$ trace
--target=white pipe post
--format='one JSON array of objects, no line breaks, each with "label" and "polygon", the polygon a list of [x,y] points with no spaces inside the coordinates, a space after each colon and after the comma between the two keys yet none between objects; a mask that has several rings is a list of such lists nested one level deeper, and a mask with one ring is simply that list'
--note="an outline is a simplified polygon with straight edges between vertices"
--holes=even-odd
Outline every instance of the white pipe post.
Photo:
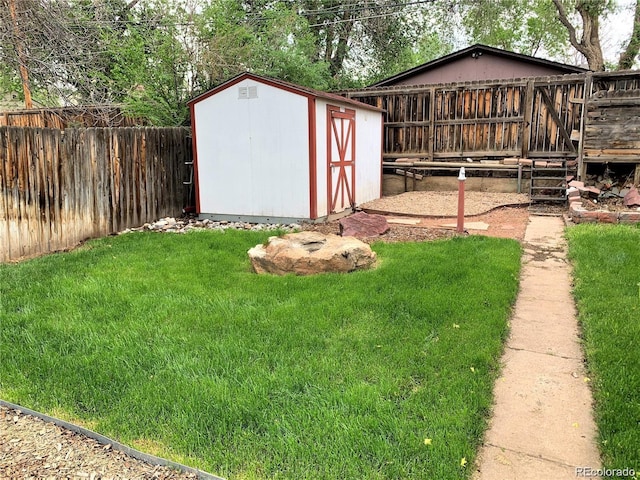
[{"label": "white pipe post", "polygon": [[466,178],[465,173],[465,168],[461,167],[459,172],[458,181],[459,179],[458,192],[458,204],[457,227],[457,233],[464,233],[464,200],[465,182]]}]

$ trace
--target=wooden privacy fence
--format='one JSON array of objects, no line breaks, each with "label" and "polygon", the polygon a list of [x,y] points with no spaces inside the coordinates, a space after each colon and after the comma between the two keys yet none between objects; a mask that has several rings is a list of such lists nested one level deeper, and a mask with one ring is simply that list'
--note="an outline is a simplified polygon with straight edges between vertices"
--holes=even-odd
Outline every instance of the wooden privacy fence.
[{"label": "wooden privacy fence", "polygon": [[487,82],[471,82],[456,84],[386,87],[342,92],[345,96],[385,109],[384,145],[383,149],[385,160],[403,157],[424,159],[428,161],[447,161],[469,157],[499,158],[513,156],[526,157],[577,157],[577,149],[571,138],[571,132],[580,130],[585,81],[585,75],[560,76]]},{"label": "wooden privacy fence", "polygon": [[186,202],[184,181],[187,177],[187,166],[191,153],[189,131],[181,128],[89,128],[58,130],[34,128],[0,127],[0,261],[8,261],[71,247],[88,238],[106,235],[143,224],[161,217],[179,215]]}]

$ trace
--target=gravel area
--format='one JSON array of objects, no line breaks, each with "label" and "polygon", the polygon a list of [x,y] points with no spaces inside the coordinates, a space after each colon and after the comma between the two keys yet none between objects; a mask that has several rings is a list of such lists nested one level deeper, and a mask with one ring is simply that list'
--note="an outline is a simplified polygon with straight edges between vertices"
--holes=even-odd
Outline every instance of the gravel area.
[{"label": "gravel area", "polygon": [[[398,195],[386,197],[363,204],[361,208],[366,211],[376,211],[415,216],[456,216],[458,208],[458,192],[408,192]],[[473,216],[486,213],[495,208],[507,205],[529,205],[529,198],[527,194],[482,192],[465,192],[464,204],[466,216]]]}]

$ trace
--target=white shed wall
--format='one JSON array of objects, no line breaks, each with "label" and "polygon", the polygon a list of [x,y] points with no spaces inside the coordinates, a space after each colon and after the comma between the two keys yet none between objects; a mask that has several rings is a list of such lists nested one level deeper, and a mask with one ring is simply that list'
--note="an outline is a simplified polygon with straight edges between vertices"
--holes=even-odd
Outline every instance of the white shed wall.
[{"label": "white shed wall", "polygon": [[347,109],[356,110],[356,191],[355,199],[357,205],[380,198],[381,193],[382,163],[382,112],[355,107],[351,104],[341,104],[337,102],[318,99],[316,103],[317,133],[317,168],[318,216],[325,216],[329,214],[328,207],[327,178],[328,180],[327,153],[327,105],[341,106]]},{"label": "white shed wall", "polygon": [[381,194],[382,164],[382,116],[381,112],[362,109],[356,109],[356,163],[356,201],[358,205],[380,198]]},{"label": "white shed wall", "polygon": [[328,204],[327,183],[328,179],[327,162],[327,127],[326,129],[327,116],[326,112],[327,102],[318,98],[316,101],[316,181],[317,203],[317,213],[319,217],[324,217],[328,215]]},{"label": "white shed wall", "polygon": [[[244,216],[310,218],[308,101],[306,97],[250,79],[246,79],[194,104],[200,208],[200,213]],[[257,98],[239,100],[239,87],[257,86]]]}]

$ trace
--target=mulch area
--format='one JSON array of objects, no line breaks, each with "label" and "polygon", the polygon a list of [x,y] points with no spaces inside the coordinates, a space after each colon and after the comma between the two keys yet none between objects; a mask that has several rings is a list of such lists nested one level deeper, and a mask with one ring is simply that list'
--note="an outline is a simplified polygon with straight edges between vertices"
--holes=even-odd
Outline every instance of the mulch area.
[{"label": "mulch area", "polygon": [[15,410],[0,405],[0,479],[106,479],[140,479],[181,480],[198,478],[196,474],[177,471],[168,467],[156,466],[133,458],[120,451],[115,450],[109,445],[103,445],[95,440]]}]

